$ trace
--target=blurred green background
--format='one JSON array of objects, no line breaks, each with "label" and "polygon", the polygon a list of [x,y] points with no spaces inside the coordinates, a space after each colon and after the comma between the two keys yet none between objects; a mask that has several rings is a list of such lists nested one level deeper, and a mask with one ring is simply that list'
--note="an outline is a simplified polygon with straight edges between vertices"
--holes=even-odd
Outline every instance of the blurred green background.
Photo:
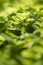
[{"label": "blurred green background", "polygon": [[[3,16],[1,15],[6,15],[5,12],[7,13],[8,11],[8,13],[11,12],[16,8],[16,9],[20,7],[29,6],[31,6],[32,8],[32,6],[38,9],[38,8],[43,7],[43,0],[0,0],[0,15]],[[7,11],[7,9],[8,9],[8,10]]]},{"label": "blurred green background", "polygon": [[5,8],[3,7],[11,6],[9,7],[16,6],[19,4],[20,4],[24,5],[22,4],[31,6],[34,5],[43,5],[43,0],[0,0],[0,10],[3,9]]},{"label": "blurred green background", "polygon": [[0,65],[43,65],[43,0],[0,0]]}]

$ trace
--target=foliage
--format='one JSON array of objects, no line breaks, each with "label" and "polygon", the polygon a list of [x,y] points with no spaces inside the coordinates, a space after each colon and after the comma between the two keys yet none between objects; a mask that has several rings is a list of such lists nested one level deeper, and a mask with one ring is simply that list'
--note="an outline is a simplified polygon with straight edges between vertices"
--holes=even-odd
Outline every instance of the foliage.
[{"label": "foliage", "polygon": [[17,13],[13,12],[10,14],[5,18],[2,16],[0,16],[0,65],[43,65],[43,8],[40,8],[38,11],[37,9],[26,6],[27,7],[21,8],[20,9],[15,12]]}]

